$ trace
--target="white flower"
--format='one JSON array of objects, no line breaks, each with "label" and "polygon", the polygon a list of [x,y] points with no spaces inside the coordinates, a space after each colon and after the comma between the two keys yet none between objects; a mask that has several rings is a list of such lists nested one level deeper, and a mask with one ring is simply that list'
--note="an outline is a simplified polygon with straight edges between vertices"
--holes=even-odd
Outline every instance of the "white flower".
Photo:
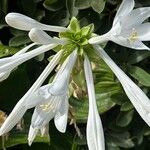
[{"label": "white flower", "polygon": [[[58,72],[53,81],[51,84],[48,84],[39,88],[39,82],[38,85],[30,90],[29,91],[28,97],[26,96],[20,100],[16,106],[13,111],[3,125],[0,130],[0,134],[3,134],[9,131],[19,121],[26,111],[28,109],[35,107],[35,110],[32,117],[31,126],[30,128],[28,140],[29,140],[29,145],[32,145],[31,144],[39,130],[45,127],[53,117],[54,119],[55,125],[57,129],[61,132],[65,132],[66,130],[68,111],[68,87],[70,75],[70,73],[76,60],[77,54],[77,49],[70,54],[70,55],[65,61]],[[47,68],[47,70],[43,72],[49,74],[49,69],[52,70],[51,68]],[[41,78],[43,78],[44,77],[42,75]],[[42,80],[41,84],[43,81],[43,79]]]},{"label": "white flower", "polygon": [[8,25],[9,25],[17,29],[28,31],[29,31],[33,28],[37,28],[43,30],[57,32],[63,32],[67,30],[65,27],[54,26],[48,25],[43,24],[31,18],[21,14],[17,13],[9,13],[5,18],[6,21]]},{"label": "white flower", "polygon": [[[26,105],[28,105],[26,101],[31,101],[29,100],[28,100],[33,93],[34,92],[41,86],[44,81],[48,76],[57,64],[59,61],[62,55],[62,51],[61,51],[57,53],[50,62],[39,77],[36,81],[28,91],[20,100],[14,108],[10,115],[9,115],[7,119],[4,123],[2,127],[0,129],[0,135],[1,135],[8,132],[15,126],[17,122],[19,122],[22,117],[26,111],[28,109],[33,107],[31,105],[27,107]],[[36,101],[35,102],[36,104]],[[34,104],[33,105],[34,107]]]},{"label": "white flower", "polygon": [[93,44],[100,43],[107,41],[112,41],[120,45],[134,49],[139,49],[150,50],[146,45],[141,42],[144,41],[149,41],[150,39],[150,23],[143,23],[146,19],[150,17],[150,7],[146,7],[134,9],[134,0],[123,0],[123,1],[115,17],[112,28],[109,32],[103,35],[91,38],[89,41],[89,43]]},{"label": "white flower", "polygon": [[[48,51],[53,48],[57,46],[57,44],[50,44],[48,45],[44,45],[34,49],[31,51],[24,53],[22,53],[22,50],[17,53],[19,54],[15,55],[14,55],[10,57],[0,59],[0,76],[2,77],[1,81],[8,77],[11,71],[19,65],[28,60],[45,52]],[[23,51],[28,49],[34,45],[35,44],[32,44],[24,48]]]},{"label": "white flower", "polygon": [[[13,57],[15,58],[15,56],[21,55],[21,54],[24,54],[26,51],[35,45],[35,43],[33,43],[22,49],[22,50],[21,50],[12,56],[12,59]],[[10,75],[12,69],[11,70],[5,71],[0,73],[0,82],[8,78],[9,75]],[[0,66],[2,66],[3,64],[2,61],[1,62]],[[2,60],[2,59],[1,60]],[[6,62],[5,63],[6,63]]]},{"label": "white flower", "polygon": [[111,69],[117,77],[120,82],[121,83],[124,90],[126,94],[130,100],[137,111],[145,122],[150,126],[150,101],[149,99],[141,89],[125,74],[114,62],[101,47],[97,45],[93,45],[97,52],[100,56],[106,63]]},{"label": "white flower", "polygon": [[85,56],[84,64],[85,74],[87,85],[88,92],[89,98],[89,111],[87,123],[87,130],[86,128],[87,134],[87,141],[89,149],[90,150],[105,150],[104,136],[102,124],[100,119],[96,103],[96,101],[94,87],[92,72],[91,66],[89,60],[87,56]]}]

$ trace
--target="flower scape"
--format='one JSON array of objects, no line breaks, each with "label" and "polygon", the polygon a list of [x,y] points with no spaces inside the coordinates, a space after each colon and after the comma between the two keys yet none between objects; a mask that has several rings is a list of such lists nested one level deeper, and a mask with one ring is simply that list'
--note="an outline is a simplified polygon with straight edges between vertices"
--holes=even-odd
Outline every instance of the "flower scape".
[{"label": "flower scape", "polygon": [[[136,110],[148,126],[150,126],[150,100],[140,88],[124,73],[108,55],[103,48],[103,44],[112,41],[122,46],[138,50],[150,50],[142,41],[150,41],[150,23],[145,21],[146,19],[150,17],[150,7],[146,7],[134,9],[135,4],[134,0],[123,0],[121,5],[118,10],[113,22],[111,30],[107,33],[103,35],[96,35],[94,32],[94,25],[92,24],[81,28],[78,20],[74,17],[72,18],[68,27],[55,26],[45,25],[19,13],[9,13],[5,18],[8,25],[19,30],[29,31],[29,36],[33,43],[27,46],[12,56],[0,59],[0,82],[8,78],[8,77],[15,68],[26,61],[46,52],[53,49],[56,53],[50,60],[50,62],[32,86],[22,98],[21,98],[3,124],[0,129],[0,135],[3,135],[9,132],[21,119],[28,109],[34,108],[34,110],[31,121],[28,137],[28,142],[30,146],[40,130],[43,135],[46,130],[48,124],[54,117],[54,123],[59,132],[65,133],[68,121],[69,101],[70,91],[69,89],[72,77],[72,73],[78,61],[83,62],[83,66],[85,77],[87,88],[89,103],[88,117],[87,121],[86,134],[87,142],[89,150],[105,150],[105,142],[103,129],[97,106],[94,85],[94,80],[92,72],[92,65],[90,61],[91,54],[96,55],[102,59],[110,68],[120,82],[126,94]],[[58,67],[57,72],[50,84],[42,85],[42,84],[54,69],[57,65]],[[44,31],[49,31],[58,33],[58,37],[52,37]],[[90,48],[91,52],[88,52]],[[28,51],[29,49],[33,50]]]}]

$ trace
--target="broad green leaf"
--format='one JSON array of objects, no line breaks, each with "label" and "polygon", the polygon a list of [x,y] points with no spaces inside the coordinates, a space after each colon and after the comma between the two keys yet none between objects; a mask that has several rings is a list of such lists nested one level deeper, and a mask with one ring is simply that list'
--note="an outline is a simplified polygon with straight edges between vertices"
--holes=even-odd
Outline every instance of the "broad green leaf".
[{"label": "broad green leaf", "polygon": [[75,2],[75,6],[79,9],[85,9],[90,7],[90,1],[88,0],[76,0]]},{"label": "broad green leaf", "polygon": [[65,6],[65,0],[45,0],[43,4],[45,8],[51,11],[57,11],[61,9]]},{"label": "broad green leaf", "polygon": [[18,50],[18,48],[11,47],[0,44],[0,58],[3,57],[15,54]]},{"label": "broad green leaf", "polygon": [[16,36],[10,39],[9,44],[9,46],[13,46],[16,47],[24,45],[31,42],[31,41],[27,35],[19,35],[17,36]]},{"label": "broad green leaf", "polygon": [[[95,87],[96,89],[96,97],[98,109],[100,113],[103,113],[107,111],[112,108],[115,104],[116,103],[112,102],[111,96],[115,94],[115,93],[119,93],[120,91],[120,85],[118,83],[110,82],[100,82],[98,83],[97,83]],[[70,101],[71,107],[72,105],[75,111],[75,117],[78,122],[86,122],[87,117],[88,113],[88,99],[85,99],[79,100],[71,98]]]},{"label": "broad green leaf", "polygon": [[106,138],[108,143],[110,143],[117,147],[118,146],[124,148],[130,148],[134,147],[134,144],[131,137],[130,136],[129,132],[119,132],[121,133],[117,132],[119,133],[115,132],[117,133],[113,132],[110,132],[107,136]]},{"label": "broad green leaf", "polygon": [[131,102],[127,101],[128,102],[123,103],[120,109],[122,111],[128,111],[134,108]]},{"label": "broad green leaf", "polygon": [[105,7],[106,0],[90,0],[90,4],[94,11],[98,13],[101,13]]},{"label": "broad green leaf", "polygon": [[134,114],[134,110],[129,110],[131,111],[121,112],[120,112],[117,118],[116,123],[118,126],[124,127],[128,125],[132,120]]},{"label": "broad green leaf", "polygon": [[131,64],[136,64],[140,62],[149,57],[150,57],[150,55],[149,51],[135,51],[133,54],[133,52],[129,55],[128,59],[128,63]]},{"label": "broad green leaf", "polygon": [[75,17],[76,17],[78,13],[78,9],[75,7],[75,0],[66,0],[66,6],[68,11],[70,15],[70,18]]},{"label": "broad green leaf", "polygon": [[132,77],[138,80],[139,83],[145,86],[150,87],[150,74],[149,74],[141,68],[140,68],[136,66],[132,66],[130,67],[129,68],[129,72]]},{"label": "broad green leaf", "polygon": [[[26,144],[28,143],[27,138],[28,140],[28,134],[26,131],[25,133],[20,131],[18,132],[20,133],[16,132],[14,133],[9,135],[8,140],[5,140],[4,144],[5,148],[7,148],[22,144]],[[49,143],[49,138],[47,136],[43,137],[42,137],[39,135],[38,135],[35,140],[34,142],[36,142]],[[2,149],[2,140],[0,140],[0,149]]]}]

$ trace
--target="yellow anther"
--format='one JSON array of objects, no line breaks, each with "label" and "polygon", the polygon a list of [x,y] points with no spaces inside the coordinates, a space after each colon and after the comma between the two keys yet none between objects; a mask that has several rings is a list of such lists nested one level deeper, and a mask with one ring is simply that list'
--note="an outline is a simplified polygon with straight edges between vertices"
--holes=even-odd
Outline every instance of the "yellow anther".
[{"label": "yellow anther", "polygon": [[41,109],[44,111],[48,112],[49,110],[53,110],[54,108],[54,104],[52,103],[53,104],[49,103],[46,103],[48,104],[44,104],[40,105]]},{"label": "yellow anther", "polygon": [[138,33],[133,27],[132,32],[128,39],[130,42],[136,42],[138,39]]}]

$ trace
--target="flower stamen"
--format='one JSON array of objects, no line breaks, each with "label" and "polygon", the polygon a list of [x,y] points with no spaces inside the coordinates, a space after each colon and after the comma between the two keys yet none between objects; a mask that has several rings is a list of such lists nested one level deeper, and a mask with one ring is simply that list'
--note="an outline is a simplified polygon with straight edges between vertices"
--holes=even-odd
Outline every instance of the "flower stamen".
[{"label": "flower stamen", "polygon": [[139,38],[138,33],[135,29],[134,27],[132,30],[132,32],[128,39],[130,42],[136,42],[138,39]]}]

